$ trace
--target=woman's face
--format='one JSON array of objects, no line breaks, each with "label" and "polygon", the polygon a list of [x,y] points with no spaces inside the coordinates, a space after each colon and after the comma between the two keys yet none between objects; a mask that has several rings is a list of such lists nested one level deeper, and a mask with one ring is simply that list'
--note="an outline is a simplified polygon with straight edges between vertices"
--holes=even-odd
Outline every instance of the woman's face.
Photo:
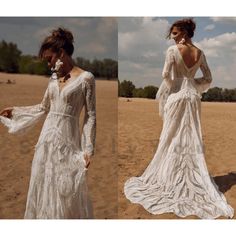
[{"label": "woman's face", "polygon": [[171,32],[171,39],[174,39],[177,44],[185,35],[185,33],[178,28],[179,27],[174,26]]},{"label": "woman's face", "polygon": [[53,52],[51,49],[48,49],[44,51],[43,56],[43,60],[46,60],[49,68],[52,69],[50,68],[54,67],[57,60],[59,58],[58,53]]}]

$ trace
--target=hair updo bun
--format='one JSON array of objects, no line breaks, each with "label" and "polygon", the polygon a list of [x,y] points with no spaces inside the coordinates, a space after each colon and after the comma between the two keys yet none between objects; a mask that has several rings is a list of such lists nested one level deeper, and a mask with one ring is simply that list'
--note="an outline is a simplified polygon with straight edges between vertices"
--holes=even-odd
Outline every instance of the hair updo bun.
[{"label": "hair updo bun", "polygon": [[74,40],[73,36],[71,32],[65,29],[59,28],[57,29],[52,31],[52,37],[59,39],[61,39],[68,42],[69,43],[73,43],[74,41]]},{"label": "hair updo bun", "polygon": [[189,37],[192,38],[194,35],[194,33],[196,26],[195,22],[191,19],[184,19],[183,22],[185,23],[185,27]]},{"label": "hair updo bun", "polygon": [[184,18],[186,19],[179,20],[174,22],[170,28],[168,33],[167,38],[170,38],[171,33],[174,27],[176,27],[180,29],[181,31],[185,31],[186,32],[188,37],[191,38],[194,36],[194,32],[196,28],[196,24],[193,20],[192,18]]},{"label": "hair updo bun", "polygon": [[45,50],[50,49],[54,52],[59,52],[60,49],[64,49],[69,56],[72,56],[74,49],[73,42],[74,44],[74,38],[71,32],[68,30],[64,28],[59,27],[59,28],[53,30],[49,36],[45,38],[42,44],[41,45],[39,52],[39,56],[41,59]]}]

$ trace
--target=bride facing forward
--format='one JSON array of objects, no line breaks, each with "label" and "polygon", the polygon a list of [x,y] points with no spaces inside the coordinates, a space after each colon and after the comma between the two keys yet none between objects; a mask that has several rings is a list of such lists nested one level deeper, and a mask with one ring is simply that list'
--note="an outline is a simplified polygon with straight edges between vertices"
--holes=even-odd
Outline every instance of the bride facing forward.
[{"label": "bride facing forward", "polygon": [[[73,65],[72,55],[74,50],[72,33],[65,29],[59,28],[52,31],[52,34],[45,38],[40,49],[39,56],[47,61],[49,68],[53,67],[53,73],[49,80],[48,85],[41,103],[36,105],[6,108],[0,112],[0,120],[8,129],[8,133],[25,133],[28,129],[32,127],[46,114],[47,114],[41,133],[35,148],[35,152],[32,165],[30,182],[24,218],[31,219],[48,219],[93,218],[92,205],[89,196],[87,184],[87,169],[94,152],[96,128],[96,110],[95,87],[95,80],[93,74],[78,67]],[[82,131],[80,135],[79,118],[83,108],[85,108],[84,122]]]},{"label": "bride facing forward", "polygon": [[[153,159],[140,177],[133,177],[127,180],[124,187],[125,196],[133,203],[139,203],[149,212],[153,214],[173,213],[180,217],[185,217],[191,215],[195,215],[201,218],[216,218],[221,216],[233,218],[234,213],[234,209],[228,205],[224,196],[219,190],[213,179],[209,174],[205,161],[200,119],[201,111],[201,94],[209,89],[212,79],[211,73],[209,68],[203,51],[199,49],[192,43],[191,39],[194,35],[195,23],[192,19],[185,19],[174,22],[169,31],[168,38],[173,38],[176,44],[168,48],[162,75],[163,81],[159,89],[156,97],[159,101],[159,112],[163,119],[163,128],[160,137],[159,144]],[[199,78],[195,78],[195,74],[200,67],[204,77]]]}]

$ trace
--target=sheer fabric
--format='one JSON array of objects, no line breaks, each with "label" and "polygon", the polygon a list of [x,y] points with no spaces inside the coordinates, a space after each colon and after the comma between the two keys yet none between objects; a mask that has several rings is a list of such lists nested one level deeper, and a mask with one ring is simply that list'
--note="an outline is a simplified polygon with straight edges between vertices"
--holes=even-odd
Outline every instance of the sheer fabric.
[{"label": "sheer fabric", "polygon": [[[219,190],[213,179],[209,174],[207,168],[204,155],[204,146],[202,140],[201,124],[200,120],[201,106],[201,94],[209,89],[212,77],[204,54],[202,50],[199,60],[190,68],[186,66],[177,46],[175,45],[168,48],[162,75],[164,79],[160,87],[156,97],[159,101],[159,113],[163,119],[163,128],[160,137],[160,141],[153,159],[140,177],[133,177],[127,180],[124,187],[124,192],[126,196],[131,202],[140,204],[149,212],[153,214],[159,214],[172,212],[181,217],[185,217],[191,215],[195,215],[201,218],[216,218],[220,216],[233,217],[234,211],[232,207],[228,205],[224,196]],[[194,77],[199,67],[202,72],[204,77],[198,78]]]},{"label": "sheer fabric", "polygon": [[[46,114],[46,118],[37,143],[35,147],[35,152],[32,164],[30,183],[27,199],[25,215],[24,218],[32,219],[35,218],[47,219],[72,218],[92,218],[93,214],[92,205],[89,196],[86,180],[86,172],[84,154],[92,155],[94,153],[96,130],[96,110],[95,87],[95,81],[94,76],[89,72],[85,71],[75,79],[64,86],[60,92],[56,74],[52,74],[42,101],[40,104],[29,106],[13,107],[12,115],[12,119],[0,116],[0,120],[8,129],[8,133],[25,133],[31,128]],[[85,114],[82,135],[79,131],[79,117],[83,107],[85,107]]]}]

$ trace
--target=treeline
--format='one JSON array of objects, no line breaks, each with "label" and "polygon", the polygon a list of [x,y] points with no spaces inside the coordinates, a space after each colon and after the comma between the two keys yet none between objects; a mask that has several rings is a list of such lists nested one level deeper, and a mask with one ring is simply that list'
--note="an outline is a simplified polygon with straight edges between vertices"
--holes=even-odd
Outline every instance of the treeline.
[{"label": "treeline", "polygon": [[217,87],[212,87],[214,88],[210,88],[207,92],[202,95],[202,101],[215,101],[222,102],[220,101],[227,102],[236,102],[236,88],[232,89],[221,88]]},{"label": "treeline", "polygon": [[85,70],[87,70],[93,73],[95,77],[106,77],[107,79],[118,78],[118,62],[112,59],[105,59],[101,60],[95,59],[91,61],[87,59],[85,59],[81,57],[77,57],[75,60],[75,64],[79,66]]},{"label": "treeline", "polygon": [[[157,91],[158,91],[158,87],[152,86],[147,86],[143,88],[136,88],[134,84],[130,81],[125,80],[121,82],[119,80],[118,83],[118,91],[119,97],[123,97],[132,98],[132,97],[145,98],[155,99]],[[202,101],[208,101],[227,102],[236,102],[236,88],[234,89],[225,89],[217,87],[212,87],[214,88],[210,88],[207,92],[202,94]]]},{"label": "treeline", "polygon": [[[0,72],[15,73],[37,74],[38,75],[50,75],[50,70],[48,67],[46,62],[39,59],[38,57],[30,55],[22,55],[22,53],[17,47],[17,45],[12,42],[8,43],[4,40],[0,42]],[[91,72],[97,77],[101,77],[109,79],[118,78],[118,62],[114,60],[109,58],[101,60],[95,59],[90,61],[90,60],[80,57],[74,59],[75,64],[83,69]]]},{"label": "treeline", "polygon": [[118,79],[118,93],[119,97],[126,97],[130,98],[133,97],[146,98],[155,99],[157,91],[158,91],[158,87],[152,86],[147,86],[143,88],[135,88],[135,85],[130,81],[125,80],[121,82]]}]

